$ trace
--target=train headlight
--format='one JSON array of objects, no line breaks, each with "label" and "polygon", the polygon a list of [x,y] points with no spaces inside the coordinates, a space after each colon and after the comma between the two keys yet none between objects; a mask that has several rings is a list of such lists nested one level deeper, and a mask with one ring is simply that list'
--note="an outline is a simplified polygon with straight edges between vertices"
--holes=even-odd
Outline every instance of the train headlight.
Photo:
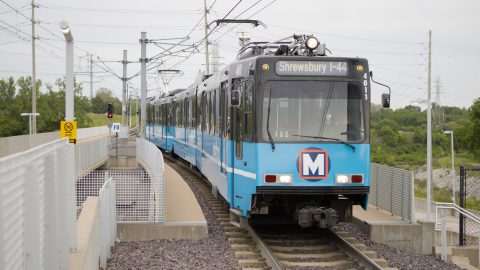
[{"label": "train headlight", "polygon": [[280,183],[287,184],[292,182],[292,178],[291,175],[280,175],[279,179],[280,181]]},{"label": "train headlight", "polygon": [[344,184],[349,183],[349,176],[347,175],[336,175],[336,183],[340,184]]},{"label": "train headlight", "polygon": [[306,39],[305,45],[308,49],[312,51],[318,47],[319,43],[319,41],[314,37],[310,37]]}]

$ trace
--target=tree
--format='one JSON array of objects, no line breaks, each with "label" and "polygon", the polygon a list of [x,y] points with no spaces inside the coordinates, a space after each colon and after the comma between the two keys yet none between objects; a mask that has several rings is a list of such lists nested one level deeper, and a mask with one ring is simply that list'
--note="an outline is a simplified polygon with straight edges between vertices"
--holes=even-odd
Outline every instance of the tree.
[{"label": "tree", "polygon": [[471,137],[472,147],[477,155],[480,155],[480,98],[477,98],[471,107],[470,120],[471,118],[472,127],[471,131],[472,129]]},{"label": "tree", "polygon": [[[19,77],[16,82],[12,76],[6,80],[4,79],[0,80],[0,136],[14,136],[28,133],[28,123],[29,121],[27,117],[21,117],[20,114],[26,112],[31,112],[31,77]],[[42,93],[37,90],[37,112],[41,114],[37,119],[37,132],[46,132],[58,130],[60,126],[60,122],[65,118],[65,84],[63,79],[57,79],[55,85],[58,88],[55,92],[52,85],[46,83],[47,93]],[[75,83],[75,117],[80,127],[86,127],[90,126],[92,122],[87,113],[90,106],[90,101],[85,97],[81,97],[82,85]],[[41,89],[42,81],[37,81],[37,89]]]},{"label": "tree", "polygon": [[100,88],[96,93],[95,97],[92,99],[91,104],[92,112],[102,114],[106,112],[108,103],[112,103],[114,107],[114,114],[121,114],[121,109],[122,107],[121,102],[118,98],[113,96],[113,94],[111,90],[107,88]]}]

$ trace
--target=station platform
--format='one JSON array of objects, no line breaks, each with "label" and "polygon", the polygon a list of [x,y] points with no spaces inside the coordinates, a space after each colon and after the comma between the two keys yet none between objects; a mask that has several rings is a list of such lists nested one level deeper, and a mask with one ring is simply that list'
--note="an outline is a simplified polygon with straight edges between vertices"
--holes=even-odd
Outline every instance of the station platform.
[{"label": "station platform", "polygon": [[198,203],[192,191],[178,173],[174,171],[171,167],[166,164],[164,165],[165,201],[165,222],[161,224],[149,223],[118,223],[117,228],[117,234],[120,241],[144,241],[162,239],[187,239],[196,240],[204,238],[208,236],[208,225],[201,208]]}]

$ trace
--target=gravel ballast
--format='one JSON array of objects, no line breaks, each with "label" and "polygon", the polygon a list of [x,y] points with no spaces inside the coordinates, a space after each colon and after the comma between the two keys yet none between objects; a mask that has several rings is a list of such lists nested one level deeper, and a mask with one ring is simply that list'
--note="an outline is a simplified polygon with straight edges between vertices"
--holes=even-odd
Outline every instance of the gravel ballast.
[{"label": "gravel ballast", "polygon": [[160,240],[140,242],[124,242],[118,243],[113,247],[111,258],[108,260],[107,269],[215,269],[233,269],[238,268],[238,264],[222,227],[216,218],[212,209],[200,190],[195,185],[191,183],[191,177],[197,177],[183,171],[177,171],[189,185],[196,197],[208,223],[208,237],[200,240]]},{"label": "gravel ballast", "polygon": [[[124,242],[118,243],[113,247],[111,257],[108,261],[107,269],[231,269],[239,269],[238,265],[223,228],[215,217],[214,213],[205,197],[202,195],[202,191],[192,183],[192,179],[197,177],[188,172],[177,170],[193,191],[202,209],[208,224],[209,237],[199,240],[162,240],[139,242]],[[420,255],[402,252],[382,244],[376,243],[368,239],[363,229],[352,223],[340,223],[339,227],[353,236],[388,261],[389,265],[401,269],[461,269],[453,264],[444,262],[432,255]]]}]

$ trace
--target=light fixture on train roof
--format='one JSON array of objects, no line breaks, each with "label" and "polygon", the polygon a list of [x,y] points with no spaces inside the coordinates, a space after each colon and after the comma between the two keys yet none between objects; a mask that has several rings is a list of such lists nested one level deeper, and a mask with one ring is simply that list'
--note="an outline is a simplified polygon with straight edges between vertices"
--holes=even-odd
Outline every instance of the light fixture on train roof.
[{"label": "light fixture on train roof", "polygon": [[319,45],[319,41],[314,37],[308,37],[305,42],[305,46],[311,51],[315,50],[318,46]]}]

